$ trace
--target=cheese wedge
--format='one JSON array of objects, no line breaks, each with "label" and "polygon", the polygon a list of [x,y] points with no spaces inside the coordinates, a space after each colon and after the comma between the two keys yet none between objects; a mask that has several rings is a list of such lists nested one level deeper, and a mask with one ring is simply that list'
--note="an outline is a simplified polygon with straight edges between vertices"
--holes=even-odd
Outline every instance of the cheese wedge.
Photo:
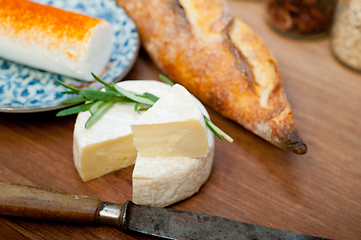
[{"label": "cheese wedge", "polygon": [[166,157],[143,157],[138,154],[135,166],[133,172],[133,194],[132,201],[137,204],[161,207],[165,207],[190,197],[199,191],[199,190],[208,179],[211,172],[213,163],[215,146],[213,133],[207,128],[207,132],[209,151],[205,157],[186,157],[182,156]]},{"label": "cheese wedge", "polygon": [[[164,207],[172,204],[189,197],[198,192],[201,186],[207,181],[212,169],[214,154],[214,138],[213,134],[205,125],[203,115],[210,117],[203,105],[184,88],[180,85],[176,84],[172,88],[167,95],[159,100],[131,126],[134,134],[134,143],[138,150],[138,154],[133,174],[133,197],[132,201],[138,204]],[[198,155],[201,157],[194,157],[191,155]]]},{"label": "cheese wedge", "polygon": [[0,57],[32,67],[56,73],[81,80],[88,81],[93,81],[92,72],[98,75],[103,71],[109,61],[112,47],[112,30],[109,22],[104,20],[83,15],[40,4],[25,0],[0,0]]},{"label": "cheese wedge", "polygon": [[140,155],[144,157],[175,156],[198,157],[206,156],[208,152],[208,142],[206,132],[206,126],[203,115],[195,99],[183,86],[176,84],[172,88],[168,94],[159,100],[131,126],[134,136],[134,144]]},{"label": "cheese wedge", "polygon": [[[130,125],[141,116],[134,109],[134,104],[128,104],[115,104],[91,127],[85,130],[85,123],[91,114],[88,111],[79,113],[76,119],[73,136],[73,150],[75,167],[83,181],[88,181],[125,167],[132,165],[136,161],[137,152],[133,144],[133,136]],[[155,81],[124,81],[117,84],[127,90],[142,94],[145,92],[149,92],[159,97],[166,95],[171,88],[169,85]]]}]

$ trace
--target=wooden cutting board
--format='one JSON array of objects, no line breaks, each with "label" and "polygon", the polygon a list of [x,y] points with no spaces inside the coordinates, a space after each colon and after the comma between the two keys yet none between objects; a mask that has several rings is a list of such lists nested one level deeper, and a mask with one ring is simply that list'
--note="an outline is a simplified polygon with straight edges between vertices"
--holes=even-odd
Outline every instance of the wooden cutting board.
[{"label": "wooden cutting board", "polygon": [[[346,68],[334,59],[331,54],[329,38],[311,41],[300,41],[286,38],[272,31],[266,24],[263,17],[263,2],[229,1],[231,7],[264,41],[274,54],[279,64],[285,90],[292,108],[300,134],[308,145],[309,150],[306,155],[300,156],[285,152],[271,145],[230,120],[225,119],[212,110],[208,109],[214,123],[234,137],[234,144],[216,139],[216,153],[212,173],[208,181],[195,196],[169,207],[177,209],[206,213],[285,230],[334,239],[361,239],[361,75]],[[0,113],[0,181],[20,183],[99,198],[105,201],[122,203],[132,197],[131,177],[133,166],[87,183],[82,182],[73,164],[72,151],[72,136],[75,116],[55,118],[56,111],[42,113],[20,114]],[[156,239],[138,234],[124,233],[110,226],[90,226],[49,222],[0,216],[0,236],[10,239]],[[126,79],[157,79],[159,72],[142,49],[138,60]]]}]

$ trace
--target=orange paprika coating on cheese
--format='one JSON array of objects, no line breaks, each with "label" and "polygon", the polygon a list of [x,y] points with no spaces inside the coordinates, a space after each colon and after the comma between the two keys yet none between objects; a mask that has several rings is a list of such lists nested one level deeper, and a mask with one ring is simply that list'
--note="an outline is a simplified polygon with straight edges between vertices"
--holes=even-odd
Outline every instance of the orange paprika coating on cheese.
[{"label": "orange paprika coating on cheese", "polygon": [[[37,44],[44,44],[50,51],[54,48],[68,54],[69,57],[78,57],[73,54],[83,50],[84,46],[83,46],[88,40],[91,35],[91,29],[96,26],[99,22],[104,20],[99,19],[80,14],[74,13],[50,6],[40,4],[25,0],[0,0],[0,34],[14,38],[20,42],[26,44],[30,42]],[[73,53],[68,49],[73,49]]]}]

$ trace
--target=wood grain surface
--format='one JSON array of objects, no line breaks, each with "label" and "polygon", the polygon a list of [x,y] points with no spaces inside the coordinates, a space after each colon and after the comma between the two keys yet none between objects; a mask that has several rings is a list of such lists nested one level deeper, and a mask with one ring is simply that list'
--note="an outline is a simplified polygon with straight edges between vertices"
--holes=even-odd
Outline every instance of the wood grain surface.
[{"label": "wood grain surface", "polygon": [[[279,229],[334,239],[361,239],[361,74],[352,71],[342,65],[331,55],[329,38],[310,41],[293,40],[282,36],[270,29],[264,21],[263,2],[234,1],[228,2],[239,17],[251,26],[271,50],[278,61],[284,87],[295,117],[297,126],[302,137],[308,145],[308,154],[300,156],[280,150],[233,122],[222,117],[208,107],[213,122],[232,136],[236,140],[233,144],[216,139],[216,153],[212,173],[208,181],[195,196],[169,207],[176,209],[206,213]],[[72,149],[72,138],[75,116],[57,118],[54,111],[49,112],[22,114],[0,113],[0,181],[19,183],[98,198],[110,202],[122,203],[131,199],[132,193],[131,175],[134,167],[128,167],[87,183],[82,182],[73,164]],[[0,216],[0,238],[5,239],[157,239],[139,234],[125,233],[110,226],[71,224]],[[125,79],[157,79],[159,72],[142,49],[135,66]]]}]

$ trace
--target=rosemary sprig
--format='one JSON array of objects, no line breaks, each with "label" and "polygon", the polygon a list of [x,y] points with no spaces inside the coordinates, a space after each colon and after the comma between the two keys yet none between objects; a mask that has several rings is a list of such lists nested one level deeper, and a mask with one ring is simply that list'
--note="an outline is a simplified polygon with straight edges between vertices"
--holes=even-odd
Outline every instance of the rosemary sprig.
[{"label": "rosemary sprig", "polygon": [[80,112],[89,111],[91,115],[85,124],[85,128],[89,128],[102,117],[107,110],[116,102],[129,103],[136,103],[135,109],[138,113],[145,109],[140,106],[146,105],[148,108],[154,104],[154,96],[150,99],[149,94],[144,94],[142,95],[133,93],[125,90],[115,85],[116,84],[111,85],[103,81],[94,74],[92,73],[93,77],[99,82],[105,85],[105,91],[100,90],[82,89],[75,88],[67,85],[57,80],[58,83],[69,89],[68,91],[64,91],[63,93],[68,94],[76,94],[80,95],[73,98],[68,99],[62,102],[64,104],[81,104],[63,110],[57,113],[56,116],[64,116],[74,114],[76,114]]},{"label": "rosemary sprig", "polygon": [[103,102],[101,101],[100,103],[98,102],[92,106],[96,109],[92,109],[92,108],[88,111],[90,111],[92,115],[91,116],[87,121],[85,125],[85,128],[89,128],[91,126],[102,117],[107,110],[115,103],[113,102]]},{"label": "rosemary sprig", "polygon": [[219,139],[223,140],[223,138],[230,142],[233,142],[233,139],[227,134],[223,131],[210,121],[207,117],[203,115],[205,120],[205,122],[208,127]]},{"label": "rosemary sprig", "polygon": [[[100,90],[80,89],[69,86],[58,80],[56,81],[63,86],[70,89],[61,93],[67,94],[74,94],[81,95],[66,100],[61,103],[66,104],[80,104],[75,106],[62,110],[55,115],[57,116],[64,116],[86,111],[89,111],[91,115],[85,124],[85,128],[89,128],[102,117],[107,110],[116,102],[129,103],[135,103],[135,107],[134,110],[138,112],[148,110],[159,98],[151,93],[137,94],[122,88],[113,83],[111,85],[103,81],[93,73],[92,74],[95,80],[101,83],[105,86],[105,91]],[[233,142],[233,139],[215,125],[204,115],[204,119],[207,126],[216,136],[222,140],[225,139],[230,142]],[[172,86],[175,84],[164,76],[160,74],[160,78],[165,82]]]},{"label": "rosemary sprig", "polygon": [[166,77],[163,75],[159,75],[160,79],[166,83],[172,86],[174,85],[174,83]]}]

